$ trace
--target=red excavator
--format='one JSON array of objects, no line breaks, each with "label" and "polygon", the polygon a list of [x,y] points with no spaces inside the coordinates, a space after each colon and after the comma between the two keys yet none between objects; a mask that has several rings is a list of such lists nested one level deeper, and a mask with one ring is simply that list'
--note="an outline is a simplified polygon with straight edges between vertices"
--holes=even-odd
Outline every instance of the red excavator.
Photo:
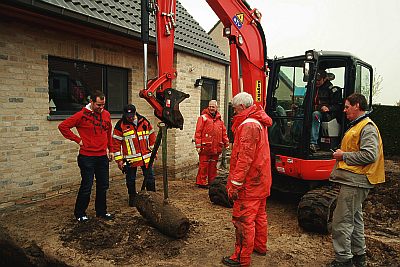
[{"label": "red excavator", "polygon": [[[372,97],[373,70],[371,66],[350,53],[343,52],[310,50],[299,56],[275,59],[268,59],[264,32],[260,23],[261,13],[256,9],[252,9],[245,0],[206,0],[224,25],[223,35],[229,40],[230,52],[232,87],[232,96],[244,90],[252,95],[256,104],[264,107],[266,112],[273,120],[273,125],[269,129],[273,179],[273,188],[281,191],[302,195],[298,208],[298,218],[300,226],[309,231],[328,232],[333,210],[336,203],[337,189],[327,181],[334,164],[331,151],[338,147],[348,122],[343,113],[343,99],[354,92],[361,93],[368,97],[371,108]],[[173,56],[176,0],[142,0],[142,27],[148,25],[148,13],[154,13],[156,17],[158,64],[159,75],[156,79],[148,81],[139,95],[148,101],[155,111],[155,115],[170,128],[183,128],[183,118],[179,110],[179,103],[189,95],[171,88],[172,80],[176,78],[176,71],[173,67]],[[338,96],[333,104],[339,110],[335,115],[324,117],[317,135],[317,149],[310,150],[310,140],[312,133],[312,124],[315,108],[313,103],[318,91],[317,82],[320,78],[320,70],[324,71],[326,79],[331,83],[330,90]],[[148,28],[144,27],[141,34],[145,45],[145,70],[147,56]],[[147,81],[147,75],[145,71],[145,81]]]}]

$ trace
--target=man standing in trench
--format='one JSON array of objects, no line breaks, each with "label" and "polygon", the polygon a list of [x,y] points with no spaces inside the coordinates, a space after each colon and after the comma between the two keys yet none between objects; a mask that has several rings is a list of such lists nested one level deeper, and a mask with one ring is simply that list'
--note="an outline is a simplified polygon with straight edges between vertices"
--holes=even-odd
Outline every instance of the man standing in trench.
[{"label": "man standing in trench", "polygon": [[233,255],[222,258],[222,263],[228,266],[249,266],[251,262],[251,255],[253,252],[260,255],[266,255],[267,249],[267,225],[266,200],[270,193],[270,189],[272,181],[271,171],[270,154],[267,131],[267,127],[272,126],[272,120],[260,106],[254,105],[252,96],[247,93],[243,92],[236,95],[232,101],[233,107],[235,114],[233,121],[232,130],[234,134],[234,142],[230,162],[230,168],[227,185],[227,189],[228,197],[234,201],[232,217],[232,221],[235,227],[236,238],[235,249]]},{"label": "man standing in trench", "polygon": [[366,99],[362,94],[352,94],[346,98],[344,111],[348,120],[350,121],[350,127],[346,132],[341,143],[341,147],[334,152],[332,157],[336,159],[336,164],[331,174],[330,181],[340,184],[340,190],[337,201],[337,204],[333,214],[332,231],[333,246],[335,253],[335,260],[326,266],[335,267],[352,267],[353,265],[357,267],[362,267],[366,266],[366,249],[362,208],[362,203],[366,198],[370,190],[374,185],[385,181],[383,149],[382,141],[378,128],[366,113],[368,107]]}]

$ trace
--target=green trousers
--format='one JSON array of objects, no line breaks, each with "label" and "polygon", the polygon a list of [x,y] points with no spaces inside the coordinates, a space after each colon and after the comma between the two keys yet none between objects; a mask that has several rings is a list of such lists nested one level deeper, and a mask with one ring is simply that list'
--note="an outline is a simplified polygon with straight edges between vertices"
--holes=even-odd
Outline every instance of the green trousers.
[{"label": "green trousers", "polygon": [[362,210],[362,204],[368,194],[370,189],[366,188],[355,187],[344,185],[342,183],[337,201],[337,204],[333,214],[332,229],[333,248],[334,248],[336,261],[343,262],[349,260],[355,255],[360,255],[364,254],[366,250],[364,230],[364,224]]}]

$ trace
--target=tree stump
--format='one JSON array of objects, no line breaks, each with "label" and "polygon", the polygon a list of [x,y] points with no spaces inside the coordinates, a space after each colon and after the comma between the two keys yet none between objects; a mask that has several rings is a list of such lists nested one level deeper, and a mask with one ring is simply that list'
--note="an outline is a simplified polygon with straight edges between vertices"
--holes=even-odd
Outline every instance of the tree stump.
[{"label": "tree stump", "polygon": [[164,200],[162,196],[154,192],[148,191],[140,191],[136,197],[136,208],[140,213],[152,226],[156,228],[162,233],[171,237],[176,238],[181,238],[185,237],[189,229],[190,224],[188,218],[177,208],[171,204]]}]

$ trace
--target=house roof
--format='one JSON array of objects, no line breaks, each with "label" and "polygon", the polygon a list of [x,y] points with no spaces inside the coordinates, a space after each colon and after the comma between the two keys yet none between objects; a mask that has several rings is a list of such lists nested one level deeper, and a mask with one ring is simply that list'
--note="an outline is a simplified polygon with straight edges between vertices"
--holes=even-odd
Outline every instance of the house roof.
[{"label": "house roof", "polygon": [[[27,0],[12,0],[11,4],[22,6],[36,11],[61,17],[64,19],[74,20],[87,25],[99,27],[111,31],[118,32],[118,34],[130,36],[139,39],[141,30],[141,11],[140,0],[37,0],[33,1]],[[223,53],[199,24],[177,0],[176,12],[177,18],[177,27],[175,31],[175,49],[199,56],[211,60],[220,62],[226,64],[228,63]],[[150,18],[150,34],[151,40],[155,41],[155,26],[154,19]]]}]

